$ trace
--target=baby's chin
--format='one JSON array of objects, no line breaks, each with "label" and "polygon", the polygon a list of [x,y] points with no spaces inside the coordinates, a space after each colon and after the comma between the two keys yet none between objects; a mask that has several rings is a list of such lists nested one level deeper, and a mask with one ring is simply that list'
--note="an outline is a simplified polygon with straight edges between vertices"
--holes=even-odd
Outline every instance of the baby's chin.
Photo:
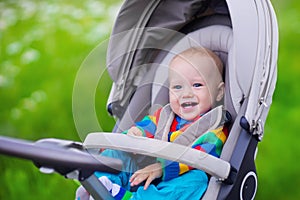
[{"label": "baby's chin", "polygon": [[192,111],[188,112],[187,111],[185,108],[184,110],[180,110],[180,113],[178,115],[183,119],[189,121],[196,119],[199,115],[200,116],[201,113],[197,110]]}]

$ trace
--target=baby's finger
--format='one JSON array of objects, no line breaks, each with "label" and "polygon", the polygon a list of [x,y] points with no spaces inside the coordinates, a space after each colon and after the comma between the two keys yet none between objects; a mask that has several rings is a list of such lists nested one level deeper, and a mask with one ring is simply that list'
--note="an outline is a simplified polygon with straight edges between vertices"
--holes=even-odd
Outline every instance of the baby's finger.
[{"label": "baby's finger", "polygon": [[150,175],[147,179],[144,186],[144,190],[148,190],[147,189],[151,183],[151,182],[156,178]]},{"label": "baby's finger", "polygon": [[137,179],[135,178],[141,175],[141,173],[139,169],[138,171],[137,171],[130,177],[129,182],[131,182],[135,179]]},{"label": "baby's finger", "polygon": [[132,186],[134,186],[140,184],[141,182],[145,180],[145,176],[144,178],[141,174],[137,174],[137,175],[133,177],[130,179],[131,185]]},{"label": "baby's finger", "polygon": [[140,174],[136,174],[136,173],[132,175],[129,180],[131,186],[135,186],[137,182],[138,178],[138,175]]},{"label": "baby's finger", "polygon": [[135,172],[131,177],[130,176],[129,182],[132,182],[135,178],[137,175]]},{"label": "baby's finger", "polygon": [[139,185],[142,181],[138,178],[136,178],[133,180],[132,181],[130,185],[133,186]]}]

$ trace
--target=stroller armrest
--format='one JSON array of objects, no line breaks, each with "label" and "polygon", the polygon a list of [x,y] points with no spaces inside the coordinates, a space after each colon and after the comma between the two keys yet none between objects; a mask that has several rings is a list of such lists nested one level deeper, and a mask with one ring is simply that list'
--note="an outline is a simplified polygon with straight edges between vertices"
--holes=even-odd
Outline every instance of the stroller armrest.
[{"label": "stroller armrest", "polygon": [[112,173],[118,173],[122,168],[122,162],[116,159],[105,157],[97,155],[92,155],[80,148],[81,144],[71,141],[55,139],[44,139],[34,142],[18,139],[0,136],[0,154],[21,158],[33,161],[38,167],[44,167],[48,168],[53,169],[60,174],[65,175],[70,172],[78,169],[80,170],[89,172],[91,174],[95,171],[104,171]]},{"label": "stroller armrest", "polygon": [[223,180],[227,179],[231,171],[231,167],[229,163],[225,161],[203,152],[181,145],[164,141],[142,137],[130,136],[122,134],[106,133],[100,132],[98,133],[90,133],[86,138],[83,144],[84,148],[106,148],[122,150],[128,152],[166,159],[186,164],[195,168],[200,169],[206,172],[211,175]]}]

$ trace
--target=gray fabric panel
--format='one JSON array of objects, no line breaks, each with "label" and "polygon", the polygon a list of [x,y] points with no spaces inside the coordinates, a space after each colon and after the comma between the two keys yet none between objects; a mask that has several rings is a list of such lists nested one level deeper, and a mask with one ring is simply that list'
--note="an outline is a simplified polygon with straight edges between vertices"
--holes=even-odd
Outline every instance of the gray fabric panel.
[{"label": "gray fabric panel", "polygon": [[130,128],[134,123],[135,122],[141,120],[144,116],[148,115],[151,107],[151,92],[153,85],[153,77],[155,73],[157,67],[156,66],[158,65],[153,65],[146,75],[141,83],[135,92],[122,119],[118,122],[117,127],[115,127],[115,131],[117,132],[121,132]]}]

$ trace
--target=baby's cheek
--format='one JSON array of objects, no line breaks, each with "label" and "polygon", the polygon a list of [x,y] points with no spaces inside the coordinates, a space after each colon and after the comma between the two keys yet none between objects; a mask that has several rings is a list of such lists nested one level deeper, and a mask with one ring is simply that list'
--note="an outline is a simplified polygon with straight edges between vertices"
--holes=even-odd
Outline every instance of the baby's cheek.
[{"label": "baby's cheek", "polygon": [[170,103],[176,103],[177,102],[179,98],[177,94],[176,93],[172,93],[172,91],[169,95],[169,99]]},{"label": "baby's cheek", "polygon": [[175,114],[180,115],[180,106],[177,100],[175,101],[170,101],[170,106],[172,110]]}]

